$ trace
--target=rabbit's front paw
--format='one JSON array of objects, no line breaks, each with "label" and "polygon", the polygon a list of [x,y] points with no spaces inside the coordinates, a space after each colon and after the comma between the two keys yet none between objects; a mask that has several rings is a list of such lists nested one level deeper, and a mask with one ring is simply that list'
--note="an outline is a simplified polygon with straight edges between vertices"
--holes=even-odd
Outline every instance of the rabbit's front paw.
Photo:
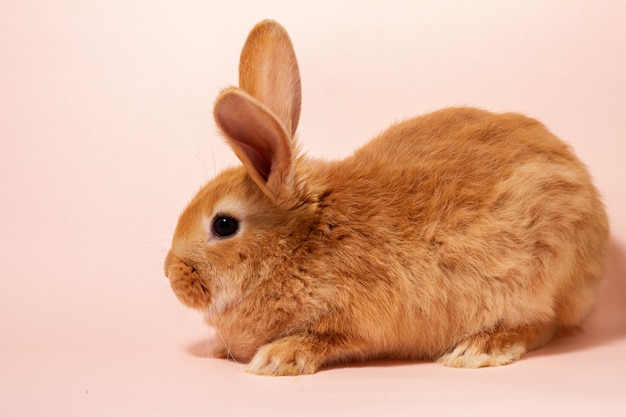
[{"label": "rabbit's front paw", "polygon": [[310,374],[315,373],[323,362],[323,358],[316,351],[309,340],[302,337],[294,336],[289,336],[263,346],[259,349],[247,366],[246,371],[253,374],[263,375],[280,376]]}]

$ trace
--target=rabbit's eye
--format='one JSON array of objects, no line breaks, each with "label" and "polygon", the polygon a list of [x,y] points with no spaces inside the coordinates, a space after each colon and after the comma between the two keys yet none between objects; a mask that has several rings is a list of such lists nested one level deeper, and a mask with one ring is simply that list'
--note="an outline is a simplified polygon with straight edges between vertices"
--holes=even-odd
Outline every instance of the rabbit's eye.
[{"label": "rabbit's eye", "polygon": [[230,216],[224,215],[217,215],[213,223],[213,231],[216,237],[229,237],[237,233],[239,228],[239,224],[238,220]]}]

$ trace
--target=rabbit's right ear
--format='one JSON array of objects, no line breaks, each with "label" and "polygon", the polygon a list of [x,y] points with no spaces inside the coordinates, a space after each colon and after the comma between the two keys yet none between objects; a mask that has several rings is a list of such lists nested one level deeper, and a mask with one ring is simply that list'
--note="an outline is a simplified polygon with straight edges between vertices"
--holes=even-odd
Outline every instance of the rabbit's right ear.
[{"label": "rabbit's right ear", "polygon": [[301,84],[298,63],[292,43],[286,30],[277,22],[270,20],[266,20],[257,24],[250,33],[245,44],[240,57],[239,72],[239,87],[255,98],[275,114],[285,127],[288,134],[293,138],[295,134],[299,121],[301,105]]}]

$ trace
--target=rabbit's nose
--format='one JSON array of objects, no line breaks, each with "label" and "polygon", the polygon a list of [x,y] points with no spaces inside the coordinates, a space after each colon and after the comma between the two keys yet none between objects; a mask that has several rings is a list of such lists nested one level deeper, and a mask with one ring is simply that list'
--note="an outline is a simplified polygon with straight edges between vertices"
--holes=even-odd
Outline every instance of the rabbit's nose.
[{"label": "rabbit's nose", "polygon": [[164,273],[167,279],[168,278],[169,280],[169,270],[172,259],[172,255],[171,251],[168,251],[168,253],[165,259],[164,266]]}]

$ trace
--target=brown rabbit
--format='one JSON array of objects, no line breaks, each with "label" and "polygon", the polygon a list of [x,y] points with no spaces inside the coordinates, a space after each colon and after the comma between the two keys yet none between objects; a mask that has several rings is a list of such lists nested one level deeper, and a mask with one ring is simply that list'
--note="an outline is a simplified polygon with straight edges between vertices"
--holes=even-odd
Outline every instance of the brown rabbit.
[{"label": "brown rabbit", "polygon": [[343,161],[317,161],[299,153],[295,141],[301,98],[299,70],[288,34],[276,21],[262,21],[252,30],[241,54],[239,88],[228,88],[218,96],[213,116],[243,166],[224,171],[200,190],[180,217],[164,270],[176,295],[183,303],[204,313],[224,344],[215,353],[248,362],[247,371],[258,374],[287,375],[314,373],[325,364],[373,358],[435,359],[453,367],[478,367],[508,364],[528,351],[545,345],[556,333],[577,328],[591,313],[599,290],[608,235],[607,217],[589,173],[568,147],[537,121],[514,113],[494,114],[471,108],[449,108],[396,124]]}]

